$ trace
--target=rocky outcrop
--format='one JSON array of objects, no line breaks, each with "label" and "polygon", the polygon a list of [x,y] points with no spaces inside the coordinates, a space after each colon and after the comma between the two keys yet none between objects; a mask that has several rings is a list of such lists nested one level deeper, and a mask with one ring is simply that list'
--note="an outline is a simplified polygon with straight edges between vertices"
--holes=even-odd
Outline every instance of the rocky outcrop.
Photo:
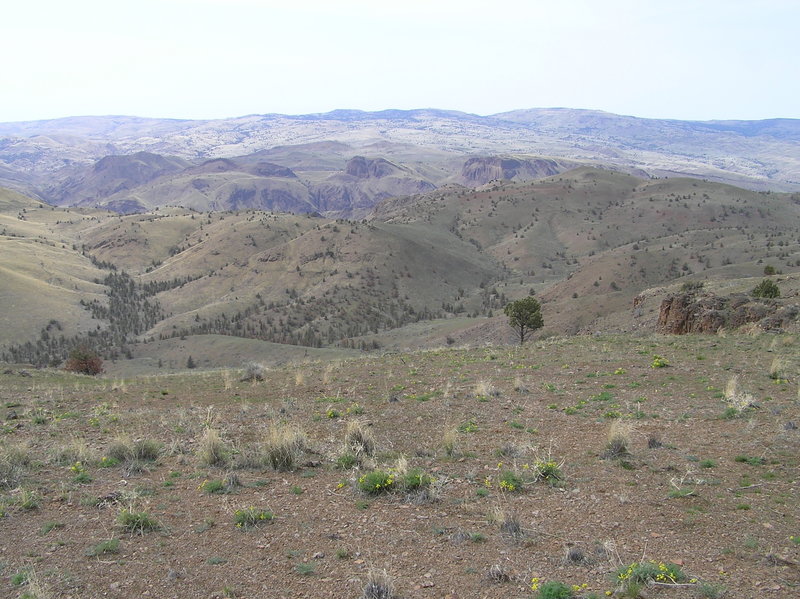
[{"label": "rocky outcrop", "polygon": [[721,328],[737,328],[746,324],[755,323],[763,329],[777,331],[781,330],[797,320],[800,308],[797,304],[783,304],[779,301],[753,298],[743,294],[736,294],[726,297],[707,294],[700,296],[690,293],[682,293],[669,296],[662,301],[657,324],[657,332],[669,334],[704,333],[716,333]]},{"label": "rocky outcrop", "polygon": [[360,179],[373,178],[380,178],[394,174],[404,174],[398,166],[382,158],[369,160],[361,156],[355,156],[347,162],[345,169],[346,174]]},{"label": "rocky outcrop", "polygon": [[466,185],[473,186],[482,185],[493,180],[532,179],[555,175],[566,169],[553,159],[536,159],[528,160],[511,157],[490,156],[469,158],[462,167],[461,178]]}]

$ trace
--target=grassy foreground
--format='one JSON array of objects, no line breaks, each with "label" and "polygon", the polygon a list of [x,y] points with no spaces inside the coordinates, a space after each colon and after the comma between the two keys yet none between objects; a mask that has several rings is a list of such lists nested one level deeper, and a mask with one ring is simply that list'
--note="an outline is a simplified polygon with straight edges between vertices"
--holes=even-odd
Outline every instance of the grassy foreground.
[{"label": "grassy foreground", "polygon": [[798,499],[800,341],[791,335],[726,335],[698,337],[592,336],[553,339],[518,347],[440,350],[329,362],[298,362],[272,369],[217,370],[124,379],[82,377],[52,370],[28,371],[12,365],[0,374],[0,588],[9,597],[501,597],[793,597],[800,588],[800,503]]}]

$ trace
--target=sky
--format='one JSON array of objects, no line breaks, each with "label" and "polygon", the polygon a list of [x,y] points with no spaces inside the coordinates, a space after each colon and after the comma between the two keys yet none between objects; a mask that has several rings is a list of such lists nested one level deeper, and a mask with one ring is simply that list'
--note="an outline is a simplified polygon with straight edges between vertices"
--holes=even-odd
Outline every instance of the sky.
[{"label": "sky", "polygon": [[207,119],[269,113],[308,114],[343,108],[366,110],[436,108],[486,115],[522,108],[557,107],[593,109],[641,117],[697,120],[730,119],[800,118],[800,3],[796,0],[402,0],[279,0],[26,0],[4,4],[0,28],[0,122],[34,120],[83,115],[128,115],[145,117]]}]

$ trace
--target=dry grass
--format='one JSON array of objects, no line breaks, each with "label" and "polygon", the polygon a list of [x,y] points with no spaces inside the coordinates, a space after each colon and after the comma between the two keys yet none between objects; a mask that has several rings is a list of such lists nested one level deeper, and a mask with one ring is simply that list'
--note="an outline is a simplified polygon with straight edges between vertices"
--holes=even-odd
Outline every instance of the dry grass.
[{"label": "dry grass", "polygon": [[362,591],[361,599],[396,599],[396,594],[394,582],[392,578],[385,569],[370,569],[368,573],[368,578]]},{"label": "dry grass", "polygon": [[229,462],[231,452],[220,436],[216,429],[208,427],[204,431],[198,443],[196,454],[199,460],[202,465],[222,467],[226,466]]},{"label": "dry grass", "polygon": [[741,389],[739,385],[739,376],[733,376],[727,381],[724,393],[724,401],[738,412],[741,412],[753,406],[754,400],[753,396]]},{"label": "dry grass", "polygon": [[276,424],[270,429],[264,444],[264,451],[265,461],[274,469],[278,471],[290,471],[295,469],[298,461],[306,449],[307,445],[307,436],[300,428],[289,424]]},{"label": "dry grass", "polygon": [[93,449],[89,447],[85,440],[73,436],[68,442],[53,447],[51,451],[52,461],[57,465],[70,465],[79,462],[85,465],[91,464],[97,461],[97,452]]},{"label": "dry grass", "polygon": [[306,380],[305,373],[300,370],[296,370],[294,376],[295,387],[302,387],[306,385]]},{"label": "dry grass", "polygon": [[458,445],[459,433],[457,428],[451,426],[446,429],[442,438],[442,446],[446,455],[449,457],[453,457],[457,453]]},{"label": "dry grass", "polygon": [[353,420],[348,422],[345,434],[345,441],[346,449],[359,459],[374,456],[377,446],[373,432],[369,429],[365,423],[359,420]]},{"label": "dry grass", "polygon": [[0,445],[0,489],[13,489],[19,486],[27,473],[32,460],[28,446],[21,443],[10,443]]},{"label": "dry grass", "polygon": [[633,432],[635,427],[634,423],[629,420],[614,419],[608,429],[606,448],[601,457],[608,459],[613,459],[629,455]]},{"label": "dry grass", "polygon": [[489,398],[500,397],[501,393],[490,381],[485,380],[481,380],[476,384],[475,389],[475,395],[480,398]]},{"label": "dry grass", "polygon": [[777,356],[772,360],[769,370],[769,374],[770,378],[778,380],[779,379],[786,379],[790,378],[796,365],[783,357]]}]

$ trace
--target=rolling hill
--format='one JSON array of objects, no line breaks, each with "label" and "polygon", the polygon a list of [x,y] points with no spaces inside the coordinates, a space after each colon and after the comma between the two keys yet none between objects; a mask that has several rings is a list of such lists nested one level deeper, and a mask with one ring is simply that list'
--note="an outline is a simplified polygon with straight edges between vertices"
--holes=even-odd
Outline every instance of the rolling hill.
[{"label": "rolling hill", "polygon": [[[92,334],[105,352],[153,362],[162,351],[174,357],[175,343],[215,335],[312,348],[364,349],[509,342],[511,338],[501,310],[507,301],[535,292],[543,303],[547,335],[607,330],[653,330],[661,297],[685,283],[702,283],[710,290],[748,292],[763,276],[765,265],[774,268],[786,302],[795,302],[800,284],[800,195],[751,191],[719,183],[688,178],[639,178],[610,170],[582,167],[536,180],[496,181],[474,188],[449,183],[426,193],[386,199],[361,221],[246,209],[206,213],[173,206],[131,216],[89,209],[51,207],[11,192],[3,192],[2,234],[7,320],[0,343],[9,358],[21,361],[56,361],[77,339],[69,336]],[[352,165],[352,177],[391,166],[365,160]],[[207,163],[197,175],[212,176],[216,163]],[[259,345],[248,341],[249,350],[257,360]],[[272,168],[256,162],[246,169]],[[263,344],[264,355],[276,355]]]}]

